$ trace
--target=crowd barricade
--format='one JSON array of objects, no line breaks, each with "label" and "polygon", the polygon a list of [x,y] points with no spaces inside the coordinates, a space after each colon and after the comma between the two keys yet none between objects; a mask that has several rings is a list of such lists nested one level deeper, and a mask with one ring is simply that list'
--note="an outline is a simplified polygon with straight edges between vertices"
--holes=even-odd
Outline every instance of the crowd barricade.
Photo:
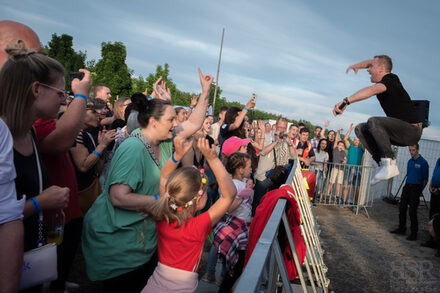
[{"label": "crowd barricade", "polygon": [[331,205],[352,208],[358,214],[360,210],[364,210],[368,217],[368,212],[366,208],[372,207],[374,196],[374,186],[370,183],[374,175],[374,170],[372,166],[342,164],[326,162],[314,162],[310,167],[311,171],[315,172],[316,176],[316,183],[313,202],[317,205]]},{"label": "crowd barricade", "polygon": [[[277,292],[277,289],[283,287],[282,292],[328,292],[329,281],[326,276],[327,268],[324,263],[323,258],[324,251],[321,246],[319,238],[320,232],[316,217],[314,213],[312,204],[308,196],[306,184],[302,175],[300,166],[295,159],[293,166],[286,183],[292,186],[294,193],[288,193],[297,200],[301,221],[300,228],[306,248],[306,254],[303,264],[300,263],[297,252],[289,226],[285,211],[287,199],[279,199],[261,235],[249,260],[241,276],[234,289],[234,292]],[[289,279],[283,259],[279,242],[277,237],[280,228],[285,229],[298,275],[292,283]]]}]

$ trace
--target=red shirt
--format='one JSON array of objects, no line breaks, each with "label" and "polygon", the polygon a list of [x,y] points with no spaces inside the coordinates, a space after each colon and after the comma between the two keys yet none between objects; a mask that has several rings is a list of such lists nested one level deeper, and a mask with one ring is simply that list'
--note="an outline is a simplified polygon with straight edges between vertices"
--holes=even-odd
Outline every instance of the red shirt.
[{"label": "red shirt", "polygon": [[[81,216],[79,202],[78,190],[75,172],[69,153],[67,152],[60,154],[53,154],[53,155],[41,153],[42,159],[50,174],[50,185],[56,185],[62,187],[68,187],[70,190],[69,204],[64,210],[66,219],[65,223],[67,224],[70,220]],[[39,119],[34,124],[36,135],[37,143],[39,142],[49,135],[56,127],[56,121],[53,119]]]},{"label": "red shirt", "polygon": [[159,261],[163,264],[178,269],[189,271],[197,271],[198,267],[198,260],[203,248],[204,242],[206,238],[212,230],[212,224],[210,216],[208,212],[205,212],[197,217],[191,218],[179,228],[175,228],[177,224],[176,222],[169,224],[165,221],[160,222],[156,224],[158,235],[157,245]]}]

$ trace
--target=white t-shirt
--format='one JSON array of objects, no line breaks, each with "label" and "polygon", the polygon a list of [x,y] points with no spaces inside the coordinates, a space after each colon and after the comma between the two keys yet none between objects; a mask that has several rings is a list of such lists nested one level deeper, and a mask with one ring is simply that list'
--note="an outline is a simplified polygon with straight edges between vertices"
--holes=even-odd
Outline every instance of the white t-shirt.
[{"label": "white t-shirt", "polygon": [[219,135],[220,129],[220,127],[218,123],[215,123],[211,125],[210,133],[209,134],[214,140],[215,141],[217,140]]},{"label": "white t-shirt", "polygon": [[328,153],[324,151],[320,151],[322,152],[316,152],[315,155],[315,162],[317,162],[315,166],[316,166],[315,169],[323,171],[321,170],[325,169],[323,168],[324,164],[319,164],[319,162],[324,162],[328,161],[329,157]]},{"label": "white t-shirt", "polygon": [[[248,223],[249,223],[251,219],[252,209],[252,205],[247,203],[244,200],[235,210],[230,213],[229,214],[238,218]],[[248,179],[243,179],[243,181],[240,181],[236,179],[233,179],[233,183],[235,184],[237,190],[237,194],[242,190],[246,188],[246,180]],[[220,196],[222,196],[220,191],[219,189]],[[237,195],[236,198],[240,198]]]},{"label": "white t-shirt", "polygon": [[24,196],[19,202],[17,198],[15,186],[15,181],[16,174],[13,157],[13,141],[12,136],[7,126],[1,118],[0,121],[0,224],[5,223],[23,218],[23,209],[26,200]]}]

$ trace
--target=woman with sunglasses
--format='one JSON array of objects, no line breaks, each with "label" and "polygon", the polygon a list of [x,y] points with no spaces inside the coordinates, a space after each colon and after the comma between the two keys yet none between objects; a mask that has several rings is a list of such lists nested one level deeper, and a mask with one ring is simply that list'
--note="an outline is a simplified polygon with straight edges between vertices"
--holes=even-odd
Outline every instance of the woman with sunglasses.
[{"label": "woman with sunglasses", "polygon": [[[23,211],[24,219],[24,251],[37,247],[39,243],[39,227],[38,223],[40,211],[58,210],[66,207],[69,199],[69,188],[63,188],[56,186],[49,186],[49,174],[42,162],[35,141],[35,133],[32,126],[38,118],[56,118],[60,105],[64,105],[67,95],[64,89],[64,68],[60,63],[53,59],[31,50],[27,50],[22,41],[18,41],[14,47],[7,47],[8,60],[3,66],[0,72],[0,115],[8,127],[13,137],[14,151],[14,163],[16,170],[16,177],[15,181],[17,194],[17,198],[20,199],[26,196],[26,203]],[[72,85],[75,94],[79,94],[79,99],[86,99],[90,86],[90,73],[84,70],[85,75],[82,81],[75,80]]]}]

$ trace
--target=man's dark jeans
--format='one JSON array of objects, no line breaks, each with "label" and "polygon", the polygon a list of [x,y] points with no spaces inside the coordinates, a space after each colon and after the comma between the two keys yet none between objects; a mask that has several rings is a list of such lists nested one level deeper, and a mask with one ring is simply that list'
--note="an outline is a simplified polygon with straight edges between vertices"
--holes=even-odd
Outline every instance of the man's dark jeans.
[{"label": "man's dark jeans", "polygon": [[411,224],[411,233],[418,233],[418,228],[417,209],[419,205],[420,201],[420,196],[422,193],[422,185],[414,184],[407,184],[403,187],[399,208],[399,229],[403,230],[406,229],[407,210],[409,205],[409,213]]},{"label": "man's dark jeans", "polygon": [[373,158],[376,162],[380,162],[380,158],[394,158],[394,153],[391,147],[392,144],[398,146],[407,146],[416,144],[420,139],[422,132],[420,128],[402,120],[396,118],[386,117],[372,117],[365,123],[358,124],[355,129],[356,134],[362,143],[371,154]]}]

